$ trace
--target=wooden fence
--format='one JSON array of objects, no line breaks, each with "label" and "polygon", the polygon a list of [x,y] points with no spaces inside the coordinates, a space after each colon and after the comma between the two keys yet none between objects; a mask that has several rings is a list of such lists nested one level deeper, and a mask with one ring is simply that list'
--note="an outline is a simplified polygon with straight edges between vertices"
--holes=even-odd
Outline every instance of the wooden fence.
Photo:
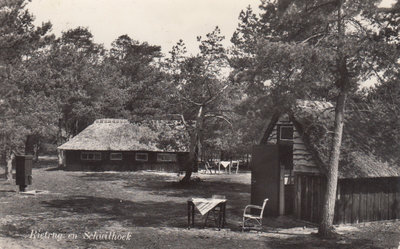
[{"label": "wooden fence", "polygon": [[[338,185],[335,209],[334,223],[336,224],[365,222],[383,220],[400,219],[400,177],[389,177],[387,178],[346,179],[340,179]],[[324,177],[300,174],[296,176],[295,185],[295,214],[297,218],[315,223],[320,222],[324,193],[325,182]]]},{"label": "wooden fence", "polygon": [[338,186],[337,197],[335,208],[335,216],[334,221],[336,224],[345,223],[354,223],[372,221],[396,219],[400,219],[400,178],[390,177],[392,178],[349,179],[345,179],[339,180]]},{"label": "wooden fence", "polygon": [[324,178],[320,176],[303,174],[298,174],[295,178],[295,214],[297,218],[315,223],[319,222],[321,213],[324,195],[323,195],[326,182]]}]

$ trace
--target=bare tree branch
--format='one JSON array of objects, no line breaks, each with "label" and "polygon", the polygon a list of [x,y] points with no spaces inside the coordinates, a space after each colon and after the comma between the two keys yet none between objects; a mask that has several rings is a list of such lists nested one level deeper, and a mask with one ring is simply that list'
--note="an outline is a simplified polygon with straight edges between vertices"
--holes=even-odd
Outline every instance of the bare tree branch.
[{"label": "bare tree branch", "polygon": [[228,118],[223,115],[209,114],[207,114],[206,113],[205,118],[217,118],[222,120],[228,123],[231,127],[231,129],[233,129],[233,125]]},{"label": "bare tree branch", "polygon": [[204,103],[204,105],[206,105],[212,102],[220,96],[228,86],[229,85],[225,85],[222,89],[219,89],[221,90],[217,93]]},{"label": "bare tree branch", "polygon": [[188,102],[197,106],[202,106],[202,104],[194,101],[184,96],[177,91],[178,92],[176,92],[178,96],[186,101],[188,101]]},{"label": "bare tree branch", "polygon": [[327,34],[323,33],[320,33],[313,35],[298,43],[302,44],[306,43],[310,40],[321,36],[325,36]]}]

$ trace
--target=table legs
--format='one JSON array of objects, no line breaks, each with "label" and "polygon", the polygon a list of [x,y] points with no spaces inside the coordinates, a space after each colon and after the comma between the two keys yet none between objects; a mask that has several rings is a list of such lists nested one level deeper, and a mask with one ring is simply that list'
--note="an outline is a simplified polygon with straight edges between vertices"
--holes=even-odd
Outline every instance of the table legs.
[{"label": "table legs", "polygon": [[221,223],[222,215],[221,214],[222,210],[222,206],[221,205],[219,209],[218,220],[218,230],[222,229],[221,228]]},{"label": "table legs", "polygon": [[188,220],[188,229],[191,229],[189,228],[194,227],[194,212],[195,212],[194,208],[194,204],[190,201],[188,201],[187,204]]},{"label": "table legs", "polygon": [[190,203],[188,200],[187,206],[188,220],[188,229],[190,229],[190,225],[191,211],[190,213],[191,207]]},{"label": "table legs", "polygon": [[[218,204],[219,208],[218,217],[218,229],[224,228],[224,227],[226,223],[226,202]],[[193,202],[189,201],[187,202],[188,222],[188,229],[191,229],[189,228],[194,227],[195,209]],[[207,219],[209,214],[207,212]]]},{"label": "table legs", "polygon": [[219,230],[225,226],[226,222],[226,203],[221,203],[219,214],[218,225]]},{"label": "table legs", "polygon": [[195,206],[192,202],[191,207],[192,205],[192,213],[191,211],[192,215],[192,227],[194,227],[194,222],[195,210]]},{"label": "table legs", "polygon": [[222,228],[224,228],[226,222],[225,218],[226,220],[226,203],[223,203],[222,208],[221,206],[222,214]]}]

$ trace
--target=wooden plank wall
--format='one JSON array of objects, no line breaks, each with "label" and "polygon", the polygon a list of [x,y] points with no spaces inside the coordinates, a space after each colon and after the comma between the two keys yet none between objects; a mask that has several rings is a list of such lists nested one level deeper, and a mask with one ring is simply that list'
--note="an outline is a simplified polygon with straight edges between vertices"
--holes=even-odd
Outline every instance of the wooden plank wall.
[{"label": "wooden plank wall", "polygon": [[316,223],[320,221],[322,207],[323,201],[324,196],[325,180],[322,176],[314,175],[301,174],[297,174],[295,178],[295,215],[300,219]]},{"label": "wooden plank wall", "polygon": [[347,223],[355,223],[371,221],[396,219],[400,218],[400,178],[382,178],[360,179],[345,179],[339,180],[335,210],[334,223],[338,224]]},{"label": "wooden plank wall", "polygon": [[292,122],[290,120],[288,115],[286,114],[281,116],[273,128],[272,132],[271,133],[268,137],[267,139],[267,143],[272,144],[276,144],[278,139],[277,138],[277,125],[292,125]]},{"label": "wooden plank wall", "polygon": [[313,159],[313,157],[309,150],[307,149],[301,136],[298,131],[294,128],[293,147],[293,162],[294,172],[311,173],[320,173],[320,169],[319,168]]},{"label": "wooden plank wall", "polygon": [[[305,145],[301,135],[294,126],[293,127],[293,160],[294,172],[311,173],[320,173],[320,169],[315,162],[312,155],[308,150]],[[277,122],[268,138],[267,139],[267,143],[272,144],[277,144],[277,126],[280,125],[294,125],[289,119],[288,115],[283,115]]]},{"label": "wooden plank wall", "polygon": [[[345,179],[339,180],[337,192],[337,198],[335,208],[334,224],[365,222],[383,220],[400,219],[400,178],[394,178],[354,179]],[[323,177],[313,175],[297,174],[295,178],[295,214],[297,218],[311,222],[318,223],[320,220],[324,195],[325,181]]]},{"label": "wooden plank wall", "polygon": [[276,144],[277,142],[277,126],[275,125],[271,133],[267,139],[267,143],[272,144]]}]

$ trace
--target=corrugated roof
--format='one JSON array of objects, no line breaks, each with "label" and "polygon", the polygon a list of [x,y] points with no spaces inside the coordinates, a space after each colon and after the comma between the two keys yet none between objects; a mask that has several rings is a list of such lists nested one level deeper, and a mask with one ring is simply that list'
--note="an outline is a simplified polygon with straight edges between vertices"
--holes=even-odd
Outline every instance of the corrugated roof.
[{"label": "corrugated roof", "polygon": [[[58,149],[65,150],[79,150],[102,151],[136,151],[140,150],[145,151],[187,151],[187,141],[185,132],[182,125],[180,126],[178,121],[163,120],[151,121],[144,123],[131,123],[127,120],[123,119],[99,119],[89,126],[69,141],[58,147]],[[173,143],[168,142],[173,140]]]}]

